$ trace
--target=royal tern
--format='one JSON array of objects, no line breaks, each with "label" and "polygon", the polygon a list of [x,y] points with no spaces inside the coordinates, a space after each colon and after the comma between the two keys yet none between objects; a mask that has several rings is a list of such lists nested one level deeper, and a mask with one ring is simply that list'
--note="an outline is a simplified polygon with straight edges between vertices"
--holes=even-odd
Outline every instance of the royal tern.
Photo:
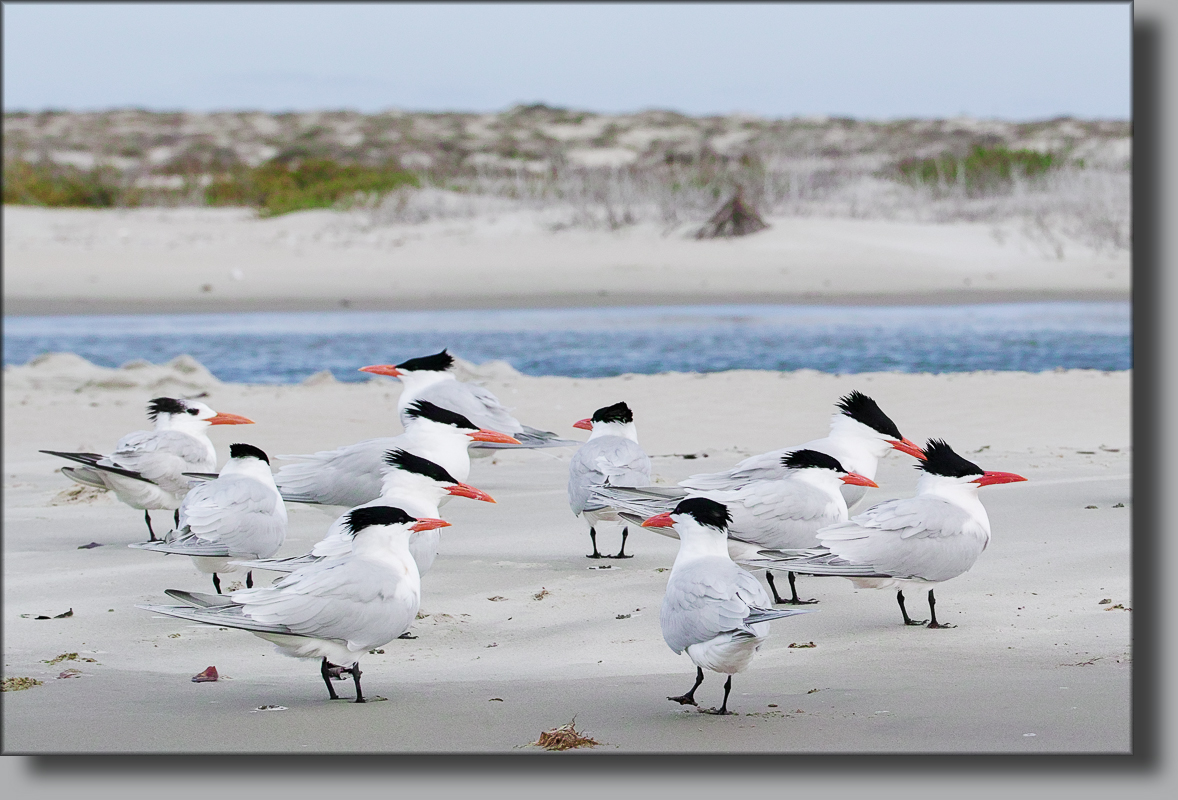
[{"label": "royal tern", "polygon": [[205,404],[192,400],[159,397],[148,402],[147,413],[154,426],[153,431],[135,431],[121,438],[110,455],[62,452],[45,450],[41,452],[81,463],[83,467],[62,467],[63,474],[83,486],[113,490],[120,501],[136,509],[142,509],[151,540],[156,541],[150,518],[150,510],[168,509],[177,511],[173,520],[179,525],[179,507],[192,482],[185,472],[211,472],[217,468],[215,448],[205,432],[212,425],[252,424],[251,420],[234,414],[218,413]]},{"label": "royal tern", "polygon": [[604,485],[611,487],[636,487],[649,485],[651,481],[651,461],[637,442],[637,435],[632,411],[624,401],[599,409],[589,418],[574,423],[574,427],[591,431],[589,438],[575,453],[569,465],[568,496],[571,510],[588,524],[593,550],[589,558],[630,558],[624,552],[628,529],[623,522],[621,548],[616,556],[604,556],[599,553],[596,543],[596,526],[598,522],[619,520],[616,510],[591,497],[593,486]]},{"label": "royal tern", "polygon": [[[774,478],[783,472],[782,457],[795,449],[811,449],[833,456],[849,471],[874,480],[880,459],[894,449],[920,459],[924,457],[917,445],[902,436],[896,424],[882,411],[874,400],[859,391],[852,391],[837,402],[836,406],[839,410],[832,416],[829,436],[793,447],[781,449],[749,457],[726,471],[695,475],[679,482],[680,486],[699,490],[736,488],[752,480]],[[848,484],[840,488],[849,509],[853,508],[867,491],[864,484]]]},{"label": "royal tern", "polygon": [[917,466],[922,472],[915,497],[885,501],[846,521],[825,528],[816,534],[822,546],[803,554],[765,553],[760,565],[811,575],[845,576],[860,588],[895,588],[905,625],[923,625],[926,620],[912,620],[905,609],[904,588],[928,589],[929,628],[954,627],[936,620],[934,586],[968,571],[986,547],[991,535],[989,520],[978,496],[979,487],[1027,480],[1014,473],[986,471],[955,453],[943,440],[929,440],[924,449],[927,458]]},{"label": "royal tern", "polygon": [[[413,517],[398,507],[370,506],[353,510],[348,517],[348,531],[354,540],[349,555],[312,564],[281,578],[274,586],[239,590],[226,597],[227,603],[207,603],[199,594],[195,603],[182,606],[138,605],[148,611],[217,626],[241,628],[275,644],[284,654],[300,658],[322,658],[320,672],[332,700],[339,699],[331,682],[349,672],[355,683],[357,704],[365,702],[361,689],[359,659],[368,650],[388,644],[410,628],[420,605],[420,578],[409,550],[409,534],[450,525],[441,519]],[[168,590],[171,597],[185,597],[184,593]]]},{"label": "royal tern", "polygon": [[361,368],[362,372],[398,378],[404,386],[398,401],[398,408],[404,424],[407,409],[413,401],[423,399],[465,416],[480,427],[509,434],[517,439],[515,443],[496,442],[474,445],[474,451],[510,448],[540,448],[564,446],[577,446],[580,442],[558,438],[555,433],[540,430],[524,425],[511,415],[494,394],[480,386],[459,381],[451,371],[455,359],[444,349],[439,353],[410,359],[396,365],[372,365]]},{"label": "royal tern", "polygon": [[[230,563],[231,559],[264,559],[273,556],[284,542],[287,528],[287,511],[273,479],[267,455],[260,449],[249,444],[235,443],[230,446],[230,458],[216,479],[196,485],[190,490],[180,506],[178,528],[159,541],[130,544],[129,547],[170,554],[190,555],[199,571],[210,574],[217,594],[221,594],[220,574],[240,572],[243,568]],[[246,587],[252,587],[252,572],[246,572]]]},{"label": "royal tern", "polygon": [[[389,505],[398,507],[415,517],[435,518],[439,516],[440,500],[450,496],[459,496],[492,503],[496,502],[489,494],[457,480],[438,464],[397,448],[386,453],[381,496],[359,507]],[[265,558],[239,562],[238,567],[285,572],[291,572],[308,564],[330,558],[338,558],[350,552],[353,542],[346,513],[334,521],[321,541],[308,554],[280,559]],[[439,529],[429,529],[411,534],[408,547],[422,577],[429,571],[437,555],[440,538]]]},{"label": "royal tern", "polygon": [[799,609],[772,609],[768,596],[757,580],[729,558],[726,529],[732,518],[723,504],[702,497],[683,500],[672,510],[647,519],[642,525],[653,528],[675,527],[681,544],[671,571],[660,612],[660,622],[664,640],[675,654],[686,652],[697,668],[696,682],[686,694],[667,699],[683,704],[698,705],[693,695],[703,681],[703,668],[728,675],[721,707],[708,713],[729,714],[727,703],[734,674],[745,670],[768,635],[770,621],[810,611]]},{"label": "royal tern", "polygon": [[[737,488],[703,490],[674,487],[625,488],[602,486],[593,489],[593,498],[625,513],[622,517],[632,521],[670,510],[684,497],[705,497],[725,505],[733,521],[727,526],[729,554],[739,565],[750,566],[750,559],[757,559],[762,549],[782,550],[816,547],[819,543],[815,537],[818,529],[848,519],[848,511],[840,489],[846,486],[878,487],[874,481],[856,473],[848,472],[835,457],[812,449],[792,450],[781,457],[781,468],[772,479],[751,479]],[[814,603],[797,598],[795,578],[790,574],[791,600],[783,600],[778,594],[771,571],[765,573],[775,603],[805,604]],[[676,536],[674,527],[658,528],[669,536]]]},{"label": "royal tern", "polygon": [[472,442],[517,442],[515,438],[494,430],[482,429],[464,416],[425,400],[411,402],[405,414],[405,432],[397,436],[372,439],[336,449],[308,455],[278,456],[285,459],[300,459],[299,463],[284,465],[274,478],[286,501],[350,507],[357,507],[381,497],[384,454],[394,449],[402,449],[437,463],[460,482],[466,479],[470,469],[468,449]]}]

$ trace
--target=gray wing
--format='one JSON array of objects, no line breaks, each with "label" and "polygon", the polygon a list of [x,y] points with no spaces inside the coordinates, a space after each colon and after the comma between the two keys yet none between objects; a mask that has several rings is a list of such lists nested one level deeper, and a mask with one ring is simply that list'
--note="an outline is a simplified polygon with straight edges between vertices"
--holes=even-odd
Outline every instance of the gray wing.
[{"label": "gray wing", "polygon": [[245,615],[240,605],[197,606],[168,606],[145,604],[137,604],[136,608],[188,620],[221,627],[229,627],[259,632],[288,634],[295,633],[284,625],[259,622]]},{"label": "gray wing", "polygon": [[788,472],[781,462],[782,457],[797,448],[786,448],[748,457],[728,470],[714,473],[692,475],[678,484],[695,490],[726,490],[735,489],[753,481],[766,481],[784,478]]},{"label": "gray wing", "polygon": [[650,483],[651,465],[650,459],[636,442],[621,436],[601,436],[582,445],[570,460],[568,490],[570,507],[576,515],[588,508],[593,509],[605,506],[591,498],[593,487],[607,484],[611,487],[634,487],[645,486]]},{"label": "gray wing", "polygon": [[385,437],[370,440],[328,451],[321,451],[311,455],[284,455],[278,457],[285,459],[301,459],[298,463],[283,465],[275,475],[275,481],[284,499],[288,501],[355,507],[381,496],[383,457],[385,453],[399,445],[399,437]]},{"label": "gray wing", "polygon": [[275,490],[259,480],[243,475],[228,475],[196,486],[190,490],[180,508],[180,523],[202,542],[219,543],[228,557],[268,558],[276,553],[285,539],[287,524],[287,515],[282,499]]},{"label": "gray wing", "polygon": [[[593,509],[604,507],[613,508],[621,514],[625,513],[629,522],[636,519],[639,524],[652,516],[673,510],[678,503],[688,495],[686,491],[678,487],[651,486],[634,488],[593,485],[590,490],[590,496],[587,507]],[[654,531],[678,538],[671,528],[659,528]]]},{"label": "gray wing", "polygon": [[674,652],[680,653],[690,645],[705,642],[725,633],[733,633],[755,636],[764,636],[765,629],[755,630],[752,626],[769,620],[794,615],[798,610],[773,609],[769,597],[754,577],[726,558],[714,557],[700,559],[674,571],[669,581],[660,612],[660,621],[665,641]]},{"label": "gray wing", "polygon": [[183,495],[189,489],[189,480],[181,473],[211,471],[216,469],[215,455],[207,445],[191,435],[177,431],[166,430],[162,431],[138,431],[127,435],[120,440],[114,452],[99,462],[99,466],[110,465],[133,471],[149,481],[174,494]]},{"label": "gray wing", "polygon": [[480,427],[514,436],[523,430],[523,426],[501,403],[491,392],[477,385],[455,381],[445,380],[427,387],[417,397],[466,416],[471,422]]},{"label": "gray wing", "polygon": [[785,548],[812,547],[818,544],[815,535],[819,529],[846,519],[847,515],[844,504],[812,486],[803,482],[787,478],[770,481],[755,481],[735,490],[691,491],[690,496],[704,496],[726,505],[733,517],[729,530],[729,537],[765,547],[778,549]]}]

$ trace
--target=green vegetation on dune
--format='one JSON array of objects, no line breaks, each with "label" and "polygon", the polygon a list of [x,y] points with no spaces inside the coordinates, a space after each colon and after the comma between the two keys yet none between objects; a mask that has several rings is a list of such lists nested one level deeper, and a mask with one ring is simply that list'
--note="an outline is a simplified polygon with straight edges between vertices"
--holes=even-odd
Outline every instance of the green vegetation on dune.
[{"label": "green vegetation on dune", "polygon": [[1011,150],[1004,147],[985,147],[976,144],[966,156],[960,157],[948,152],[936,158],[906,159],[896,164],[900,179],[912,185],[961,186],[968,192],[983,192],[997,189],[1012,182],[1016,176],[1031,178],[1043,175],[1051,169],[1061,165],[1061,159],[1056,155],[1025,149]]},{"label": "green vegetation on dune", "polygon": [[100,166],[89,170],[83,170],[73,166],[43,162],[37,163],[15,161],[5,165],[3,173],[3,203],[57,207],[88,207],[99,208],[139,204],[135,192],[126,190],[121,184],[118,172],[111,167]]},{"label": "green vegetation on dune", "polygon": [[314,208],[326,208],[379,196],[405,185],[419,186],[417,177],[392,164],[378,167],[344,164],[325,158],[314,158],[298,161],[273,160],[253,168],[241,168],[217,177],[205,190],[205,201],[212,206],[250,206],[258,208],[261,215],[270,216]]}]

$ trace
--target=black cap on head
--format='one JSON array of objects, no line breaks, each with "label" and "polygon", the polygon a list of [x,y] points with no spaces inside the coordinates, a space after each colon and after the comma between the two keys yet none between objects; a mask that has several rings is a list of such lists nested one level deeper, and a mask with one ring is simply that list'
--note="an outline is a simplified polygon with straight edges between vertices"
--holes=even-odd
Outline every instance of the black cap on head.
[{"label": "black cap on head", "polygon": [[189,407],[182,401],[177,399],[166,397],[160,397],[151,400],[148,405],[147,410],[147,415],[150,420],[154,422],[160,414],[178,414],[186,412]]},{"label": "black cap on head", "polygon": [[350,533],[354,536],[365,528],[375,525],[394,525],[411,523],[417,520],[398,507],[386,506],[368,506],[353,509],[346,517],[345,522]]},{"label": "black cap on head", "polygon": [[618,402],[618,403],[608,406],[596,410],[591,418],[591,422],[598,422],[609,423],[614,422],[625,423],[629,423],[633,422],[633,416],[632,412],[625,402]]},{"label": "black cap on head", "polygon": [[398,448],[388,451],[385,455],[383,460],[387,464],[403,471],[424,476],[440,483],[449,484],[455,484],[460,483],[442,467],[434,462]]},{"label": "black cap on head", "polygon": [[837,405],[843,414],[867,426],[880,433],[898,440],[903,438],[897,426],[879,407],[874,400],[858,391],[854,391],[840,399]]},{"label": "black cap on head", "polygon": [[731,515],[725,505],[710,499],[702,497],[684,499],[680,502],[671,513],[676,514],[686,514],[692,516],[698,523],[725,531],[731,522]]},{"label": "black cap on head", "polygon": [[792,452],[782,457],[782,464],[786,467],[792,469],[818,468],[832,470],[844,474],[848,472],[836,458],[825,453],[809,449],[800,449]]},{"label": "black cap on head", "polygon": [[924,449],[927,459],[918,463],[917,468],[927,473],[940,476],[957,478],[971,476],[980,476],[984,474],[984,470],[954,452],[944,440],[929,439]]},{"label": "black cap on head", "polygon": [[230,445],[230,458],[236,458],[253,457],[270,464],[267,454],[260,449],[252,445],[243,443],[235,443]]},{"label": "black cap on head", "polygon": [[443,424],[451,425],[462,430],[479,430],[478,426],[474,425],[468,418],[461,414],[443,408],[425,400],[416,400],[408,406],[405,413],[410,417],[428,419]]},{"label": "black cap on head", "polygon": [[396,365],[397,369],[404,371],[433,371],[442,372],[450,369],[455,360],[444,349],[436,354],[413,358]]}]

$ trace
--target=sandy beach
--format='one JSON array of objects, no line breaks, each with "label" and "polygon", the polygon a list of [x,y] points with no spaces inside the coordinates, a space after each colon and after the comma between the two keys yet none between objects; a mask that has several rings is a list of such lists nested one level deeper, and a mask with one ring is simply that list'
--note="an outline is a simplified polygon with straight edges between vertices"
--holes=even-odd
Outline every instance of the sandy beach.
[{"label": "sandy beach", "polygon": [[[135,603],[162,602],[164,588],[209,589],[188,560],[129,550],[125,544],[143,539],[141,515],[104,494],[76,491],[39,448],[100,451],[142,424],[145,400],[158,394],[207,392],[212,407],[256,419],[254,428],[212,431],[223,462],[229,441],[246,440],[273,454],[313,451],[397,431],[395,380],[269,387],[223,384],[184,359],[173,366],[104,371],[68,356],[5,372],[5,675],[42,679],[38,687],[5,695],[4,738],[7,752],[523,752],[542,732],[570,722],[603,744],[595,752],[753,752],[1126,753],[1130,751],[1131,495],[1130,374],[1086,371],[933,375],[740,372],[625,376],[594,380],[525,377],[500,370],[486,384],[529,424],[572,437],[571,423],[620,398],[631,405],[659,483],[725,467],[750,454],[824,434],[835,399],[855,387],[875,397],[910,438],[942,437],[985,468],[1020,472],[1029,482],[982,490],[995,538],[973,570],[940,588],[938,613],[956,629],[904,628],[891,592],[858,591],[841,579],[802,580],[803,594],[820,598],[819,613],[774,622],[771,637],[750,670],[736,677],[729,718],[707,716],[664,699],[687,688],[694,670],[662,642],[657,613],[676,542],[640,530],[631,535],[634,559],[594,570],[583,524],[570,513],[564,491],[570,450],[508,453],[475,461],[469,482],[493,494],[499,504],[451,503],[439,561],[425,580],[417,639],[394,642],[362,662],[366,691],[388,700],[361,706],[327,702],[313,664],[279,656],[271,646],[243,632],[203,628],[134,609]],[[283,554],[302,553],[318,540],[331,516],[295,505]],[[916,479],[910,463],[897,455],[885,460],[867,503],[911,493]],[[705,707],[719,703],[722,681],[712,675],[699,692]],[[196,684],[191,677],[214,664],[224,679]],[[95,661],[46,662],[71,652]]]}]

